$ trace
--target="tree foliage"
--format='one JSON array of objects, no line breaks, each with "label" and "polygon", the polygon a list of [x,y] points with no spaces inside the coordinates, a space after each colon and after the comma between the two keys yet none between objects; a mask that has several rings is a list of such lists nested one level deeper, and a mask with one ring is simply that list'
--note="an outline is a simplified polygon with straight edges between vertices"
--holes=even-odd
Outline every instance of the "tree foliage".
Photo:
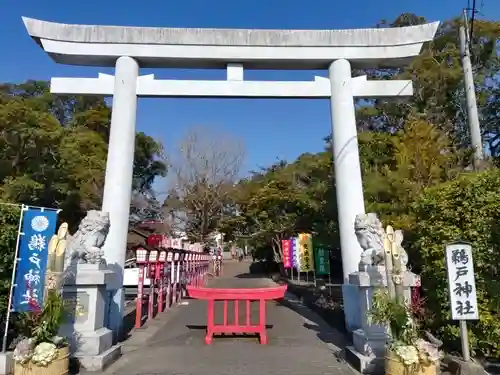
[{"label": "tree foliage", "polygon": [[[69,222],[73,228],[87,210],[100,208],[103,187],[111,111],[102,98],[94,97],[54,96],[50,94],[47,81],[29,81],[22,84],[5,84],[0,86],[0,198],[7,201],[50,207],[62,208],[61,219]],[[135,150],[133,188],[135,194],[150,193],[154,178],[166,175],[166,165],[161,144],[144,133],[137,133]]]},{"label": "tree foliage", "polygon": [[[101,203],[107,154],[111,110],[101,97],[55,96],[50,94],[48,82],[43,81],[30,81],[20,84],[0,84],[0,221],[2,228],[0,239],[0,316],[4,316],[7,300],[16,241],[19,209],[5,203],[34,205],[62,209],[58,218],[69,223],[73,230],[88,209],[100,209]],[[143,133],[138,133],[136,139],[136,150],[134,164],[134,194],[153,194],[152,185],[155,178],[166,174],[166,165],[160,143]]]},{"label": "tree foliage", "polygon": [[21,208],[16,206],[2,204],[0,207],[0,225],[2,229],[0,233],[0,316],[4,318],[8,301],[11,282],[12,270],[14,258],[14,252],[16,244]]},{"label": "tree foliage", "polygon": [[415,244],[421,256],[422,278],[425,283],[429,306],[433,307],[433,318],[426,323],[437,332],[453,349],[460,350],[460,344],[457,338],[459,334],[457,325],[451,319],[446,268],[444,257],[444,246],[448,243],[460,240],[469,242],[473,244],[474,267],[480,319],[477,323],[469,324],[471,332],[470,336],[472,347],[484,355],[496,357],[500,354],[500,323],[497,318],[500,307],[500,271],[498,267],[500,263],[500,193],[498,189],[500,185],[500,170],[496,168],[480,173],[466,173],[455,180],[426,189],[414,205],[417,221],[415,229]]},{"label": "tree foliage", "polygon": [[204,127],[190,129],[181,141],[177,150],[170,156],[170,168],[172,175],[168,196],[163,205],[171,221],[179,232],[185,232],[192,241],[204,243],[217,228],[219,222],[223,216],[233,212],[228,212],[230,200],[229,194],[239,174],[244,155],[244,149],[241,142],[225,134],[219,134]]},{"label": "tree foliage", "polygon": [[313,204],[306,193],[308,182],[302,170],[295,165],[289,165],[283,161],[257,173],[247,180],[241,181],[235,188],[235,192],[233,196],[233,203],[237,208],[238,215],[223,222],[221,226],[225,232],[233,236],[250,235],[257,241],[269,242],[273,250],[273,256],[276,261],[280,261],[280,252],[281,240],[290,236],[300,227],[304,217],[309,215]]}]

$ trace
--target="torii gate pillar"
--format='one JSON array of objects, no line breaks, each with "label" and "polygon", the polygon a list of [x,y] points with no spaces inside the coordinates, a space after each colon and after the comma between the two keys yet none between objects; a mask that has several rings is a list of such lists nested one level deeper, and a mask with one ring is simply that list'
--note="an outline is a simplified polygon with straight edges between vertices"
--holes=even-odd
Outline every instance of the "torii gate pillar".
[{"label": "torii gate pillar", "polygon": [[110,328],[119,334],[124,314],[124,301],[123,276],[127,244],[132,186],[136,128],[137,94],[136,95],[139,70],[138,62],[131,57],[123,56],[116,60],[110,133],[105,178],[102,210],[110,213],[110,229],[103,249],[110,269],[117,273],[120,284],[113,287],[115,292],[110,303]]},{"label": "torii gate pillar", "polygon": [[356,215],[365,213],[364,199],[360,163],[355,115],[354,98],[352,87],[351,68],[350,62],[342,58],[331,63],[329,70],[329,76],[331,88],[331,107],[332,129],[333,158],[335,170],[335,181],[340,239],[343,268],[343,276],[344,284],[348,284],[349,274],[357,270],[361,254],[361,249],[354,231],[354,223]]}]

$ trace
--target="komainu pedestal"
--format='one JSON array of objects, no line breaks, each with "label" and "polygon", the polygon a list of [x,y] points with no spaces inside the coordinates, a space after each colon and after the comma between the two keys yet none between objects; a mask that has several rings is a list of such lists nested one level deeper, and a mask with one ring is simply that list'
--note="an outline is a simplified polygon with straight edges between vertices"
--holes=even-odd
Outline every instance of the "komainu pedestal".
[{"label": "komainu pedestal", "polygon": [[61,329],[61,334],[69,338],[72,356],[78,360],[81,367],[88,371],[100,371],[115,360],[121,353],[120,345],[113,345],[113,332],[105,326],[109,309],[107,285],[115,285],[115,273],[109,270],[105,264],[76,264],[67,270],[68,274],[63,289],[63,295],[68,307],[68,317],[67,322]]},{"label": "komainu pedestal", "polygon": [[[349,283],[358,287],[358,304],[360,311],[360,317],[359,328],[353,331],[353,346],[347,347],[346,354],[349,360],[361,373],[377,373],[383,369],[383,363],[385,352],[385,347],[387,340],[387,328],[370,323],[369,314],[371,308],[373,293],[380,288],[387,288],[387,279],[385,266],[381,265],[375,266],[367,266],[364,271],[361,271],[350,274]],[[411,304],[411,287],[415,287],[420,286],[420,276],[406,270],[403,277],[404,293],[406,303]]]}]

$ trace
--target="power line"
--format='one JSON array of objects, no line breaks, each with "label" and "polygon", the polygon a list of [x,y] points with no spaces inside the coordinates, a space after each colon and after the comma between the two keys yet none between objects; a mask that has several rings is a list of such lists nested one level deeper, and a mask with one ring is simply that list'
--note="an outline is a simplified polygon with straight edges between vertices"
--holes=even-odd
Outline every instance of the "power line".
[{"label": "power line", "polygon": [[[472,42],[474,29],[474,24],[476,19],[476,15],[479,14],[479,10],[477,8],[476,4],[476,0],[472,0],[472,5],[471,0],[467,0],[467,8],[464,9],[464,21],[465,25],[467,41],[468,46],[470,46]],[[484,0],[481,0],[481,9],[484,5]]]},{"label": "power line", "polygon": [[476,12],[477,12],[476,7],[476,0],[473,0],[472,5],[471,16],[470,27],[469,44],[472,39],[473,35],[474,24]]}]

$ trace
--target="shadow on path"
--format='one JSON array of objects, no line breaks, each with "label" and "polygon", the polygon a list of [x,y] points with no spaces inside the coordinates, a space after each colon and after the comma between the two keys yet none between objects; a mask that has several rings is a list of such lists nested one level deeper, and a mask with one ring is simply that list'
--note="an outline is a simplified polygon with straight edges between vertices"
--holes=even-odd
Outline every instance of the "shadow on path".
[{"label": "shadow on path", "polygon": [[239,279],[269,279],[269,277],[264,274],[245,273],[241,273],[234,276],[235,277]]},{"label": "shadow on path", "polygon": [[[207,325],[197,325],[187,324],[186,327],[187,328],[191,330],[203,330],[205,331],[207,329]],[[266,324],[266,329],[271,329],[275,326],[272,324]],[[232,335],[232,337],[237,337],[236,335]],[[241,336],[246,336],[244,335],[243,335]]]},{"label": "shadow on path", "polygon": [[343,308],[342,293],[340,284],[333,284],[321,289],[313,286],[315,285],[298,285],[294,282],[288,281],[288,291],[296,296],[306,306],[317,314],[332,327],[341,332],[348,338],[348,333],[345,324],[345,318]]},{"label": "shadow on path", "polygon": [[[318,339],[330,346],[339,361],[344,361],[344,352],[345,346],[350,344],[350,340],[346,336],[344,317],[342,309],[339,305],[342,298],[340,286],[333,285],[328,289],[320,290],[312,285],[298,285],[288,283],[288,291],[285,298],[275,302],[276,305],[288,308],[300,315],[304,319],[303,327],[315,332]],[[256,273],[257,270],[262,271],[260,263],[252,263],[249,268],[249,272],[235,275],[236,278],[245,279],[266,279],[270,281],[271,277],[263,272]]]},{"label": "shadow on path", "polygon": [[278,304],[288,308],[299,314],[304,319],[303,327],[315,332],[318,339],[327,344],[334,353],[338,361],[345,362],[344,353],[345,346],[349,344],[349,342],[344,334],[326,322],[323,318],[303,304],[303,302],[294,295],[288,292],[285,299],[278,301]]}]

